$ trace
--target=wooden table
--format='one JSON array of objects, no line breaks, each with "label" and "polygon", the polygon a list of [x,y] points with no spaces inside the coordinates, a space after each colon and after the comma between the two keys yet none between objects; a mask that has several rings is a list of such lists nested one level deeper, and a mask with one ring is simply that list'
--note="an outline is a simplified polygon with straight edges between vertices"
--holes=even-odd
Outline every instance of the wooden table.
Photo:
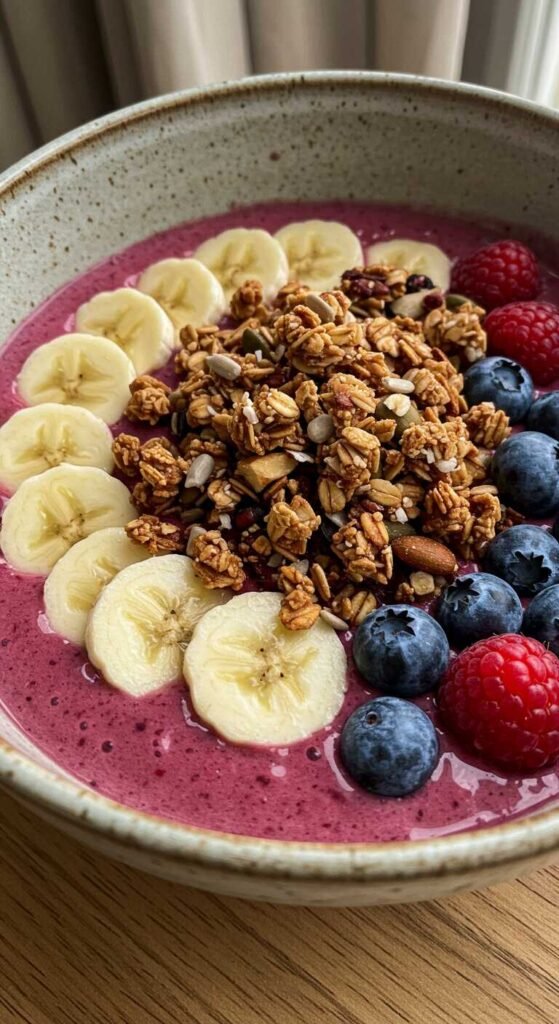
[{"label": "wooden table", "polygon": [[0,794],[0,817],[2,864],[0,879],[0,1024],[300,1024],[559,1024],[559,869],[544,871],[518,882],[440,902],[363,910],[318,910],[250,904],[203,894],[148,877],[91,853],[23,811],[8,797]]}]

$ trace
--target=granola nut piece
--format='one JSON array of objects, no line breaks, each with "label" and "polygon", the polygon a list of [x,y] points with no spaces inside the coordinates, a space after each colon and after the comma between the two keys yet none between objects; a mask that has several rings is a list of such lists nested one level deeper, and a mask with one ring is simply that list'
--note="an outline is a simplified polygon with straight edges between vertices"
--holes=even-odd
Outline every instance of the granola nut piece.
[{"label": "granola nut piece", "polygon": [[259,457],[242,459],[237,463],[237,473],[246,480],[255,493],[260,493],[271,483],[289,475],[295,468],[297,464],[296,460],[286,452],[274,452]]},{"label": "granola nut piece", "polygon": [[356,520],[351,520],[332,537],[332,549],[344,564],[351,580],[359,583],[366,579],[386,585],[391,577],[393,570],[393,559],[387,531],[380,513],[372,513],[362,512]]},{"label": "granola nut piece", "polygon": [[493,402],[483,402],[471,407],[463,418],[469,433],[470,438],[474,444],[490,449],[495,449],[511,432],[509,417],[503,410],[497,410]]},{"label": "granola nut piece", "polygon": [[344,273],[341,280],[342,291],[350,298],[353,303],[366,310],[381,310],[388,303],[404,294],[406,289],[407,272],[403,269],[379,264],[372,264],[367,266],[351,268]]},{"label": "granola nut piece", "polygon": [[114,439],[112,443],[112,450],[116,466],[126,475],[131,477],[136,475],[139,469],[141,446],[140,439],[136,436],[123,433],[119,433]]},{"label": "granola nut piece", "polygon": [[316,514],[307,500],[299,495],[295,495],[289,504],[284,501],[278,501],[272,507],[267,517],[267,532],[275,551],[287,558],[295,561],[306,552],[307,543],[313,533],[320,526],[321,518]]},{"label": "granola nut piece", "polygon": [[367,590],[358,588],[351,584],[346,584],[334,598],[331,604],[332,610],[352,627],[359,625],[373,611],[377,608],[378,603],[374,594]]},{"label": "granola nut piece", "polygon": [[155,438],[144,444],[141,449],[139,465],[139,471],[142,478],[153,490],[154,496],[171,497],[177,494],[184,478],[185,464],[183,459],[170,449],[165,439]]},{"label": "granola nut piece", "polygon": [[144,514],[128,523],[125,527],[126,535],[133,541],[145,547],[153,555],[164,553],[178,552],[184,550],[184,542],[180,528],[153,515]]},{"label": "granola nut piece", "polygon": [[235,591],[241,590],[245,582],[246,578],[241,559],[230,549],[227,543],[218,530],[210,530],[199,534],[195,539],[191,547],[193,560],[193,567],[196,574],[209,589],[224,588],[230,588]]},{"label": "granola nut piece", "polygon": [[283,626],[292,631],[306,630],[312,627],[321,613],[320,606],[312,596],[303,587],[297,586],[282,597],[280,613],[280,620]]},{"label": "granola nut piece", "polygon": [[347,426],[361,425],[362,421],[374,415],[377,402],[372,389],[355,375],[348,373],[335,373],[322,388],[320,398],[326,410],[332,417],[336,429],[340,430]]},{"label": "granola nut piece", "polygon": [[334,514],[343,510],[347,503],[346,495],[339,485],[328,477],[322,477],[318,486],[318,496],[321,505],[327,515]]},{"label": "granola nut piece", "polygon": [[125,416],[133,421],[145,422],[154,425],[170,413],[170,404],[169,397],[171,390],[165,383],[149,375],[143,375],[136,378],[130,385],[131,397],[125,410]]},{"label": "granola nut piece", "polygon": [[207,488],[207,496],[215,506],[219,513],[228,513],[234,510],[242,498],[242,493],[235,488],[231,481],[225,478],[219,478],[211,482]]},{"label": "granola nut piece", "polygon": [[407,535],[393,538],[392,543],[393,552],[401,562],[417,570],[435,575],[448,576],[454,575],[458,569],[456,558],[452,551],[443,544],[428,537]]},{"label": "granola nut piece", "polygon": [[294,589],[298,588],[305,591],[308,595],[313,595],[315,591],[314,585],[311,579],[299,570],[295,564],[280,567],[278,575],[278,588],[285,594],[291,593]]},{"label": "granola nut piece", "polygon": [[261,282],[256,279],[248,279],[233,293],[230,303],[231,316],[240,322],[252,317],[256,317],[266,319],[267,315],[267,311],[263,303],[263,288]]},{"label": "granola nut piece", "polygon": [[308,423],[323,413],[319,398],[318,389],[314,381],[305,377],[296,388],[294,395],[295,400],[304,417]]},{"label": "granola nut piece", "polygon": [[484,309],[468,301],[454,310],[439,307],[431,311],[424,320],[423,327],[426,339],[434,347],[440,348],[445,352],[463,354],[468,363],[473,363],[485,355],[487,348],[487,335],[481,324],[481,319],[485,314]]},{"label": "granola nut piece", "polygon": [[399,487],[387,480],[379,479],[375,479],[370,482],[368,493],[368,497],[373,501],[386,508],[396,508],[401,506],[402,502],[402,493]]}]

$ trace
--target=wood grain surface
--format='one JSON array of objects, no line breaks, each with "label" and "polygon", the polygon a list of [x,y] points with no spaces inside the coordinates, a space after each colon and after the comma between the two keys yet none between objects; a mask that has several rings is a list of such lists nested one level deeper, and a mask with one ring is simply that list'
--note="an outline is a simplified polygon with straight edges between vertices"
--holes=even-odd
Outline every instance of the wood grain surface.
[{"label": "wood grain surface", "polygon": [[89,852],[42,823],[3,794],[0,798],[0,927],[1,933],[0,1024],[281,1024],[402,1024],[559,1024],[559,867],[480,893],[464,895],[436,903],[351,910],[279,907],[214,897],[148,877]]}]

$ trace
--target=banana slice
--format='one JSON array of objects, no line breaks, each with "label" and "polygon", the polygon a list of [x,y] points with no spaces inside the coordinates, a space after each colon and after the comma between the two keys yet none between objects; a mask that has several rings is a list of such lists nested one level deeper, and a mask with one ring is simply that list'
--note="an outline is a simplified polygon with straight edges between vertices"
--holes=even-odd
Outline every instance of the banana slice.
[{"label": "banana slice", "polygon": [[316,290],[326,290],[339,284],[344,271],[362,263],[362,248],[359,239],[346,225],[335,221],[310,220],[306,221],[290,223],[278,231],[275,236],[285,251],[289,266],[289,279],[297,280]]},{"label": "banana slice", "polygon": [[211,270],[221,283],[228,302],[234,291],[248,279],[252,278],[260,281],[264,291],[264,298],[269,298],[275,295],[288,279],[288,266],[282,247],[267,231],[260,229],[237,228],[225,231],[203,243],[194,255]]},{"label": "banana slice", "polygon": [[383,264],[406,269],[408,273],[423,274],[430,278],[435,286],[443,290],[447,290],[450,283],[451,261],[441,249],[433,244],[409,239],[390,239],[383,242],[376,243],[367,250],[367,264]]},{"label": "banana slice", "polygon": [[168,258],[152,264],[143,272],[136,287],[150,296],[161,306],[178,331],[188,323],[196,327],[219,320],[226,309],[226,302],[221,285],[217,279],[200,260],[191,258]]},{"label": "banana slice", "polygon": [[0,541],[4,556],[9,565],[23,573],[47,574],[72,545],[95,531],[111,526],[123,526],[135,515],[129,492],[125,485],[98,468],[64,464],[24,481],[6,506],[3,515]]},{"label": "banana slice", "polygon": [[129,385],[136,375],[133,364],[123,351],[112,342],[100,337],[82,333],[68,333],[40,346],[33,351],[24,364],[17,379],[18,390],[23,400],[30,406],[51,402],[87,408],[108,423],[116,422],[122,414],[130,396]]},{"label": "banana slice", "polygon": [[224,738],[234,743],[256,745],[286,745],[305,738],[332,722],[342,705],[346,686],[346,657],[342,644],[335,631],[320,618],[310,630],[298,632],[287,631],[279,622],[280,594],[264,592],[243,594],[232,599],[225,607],[208,612],[196,628],[184,659],[184,673],[196,712]]},{"label": "banana slice", "polygon": [[114,464],[112,452],[112,433],[104,422],[86,409],[51,403],[46,403],[17,411],[0,429],[0,484],[10,492],[15,491],[23,481],[62,463],[86,466],[95,466],[110,473]]},{"label": "banana slice", "polygon": [[72,546],[58,561],[47,578],[44,588],[45,609],[51,627],[61,636],[78,644],[83,644],[88,616],[102,589],[125,567],[151,557],[144,547],[131,541],[122,527],[109,527],[97,531]]},{"label": "banana slice", "polygon": [[85,642],[90,660],[102,673],[107,682],[135,697],[146,695],[180,678],[184,646],[189,642],[194,626],[208,610],[227,601],[231,595],[230,591],[207,589],[195,575],[191,559],[182,555],[171,554],[150,559],[123,569],[103,590],[90,614],[86,630]]},{"label": "banana slice", "polygon": [[134,288],[124,287],[111,291],[101,292],[78,308],[76,315],[76,326],[79,331],[104,337],[118,345],[130,359],[138,375],[162,367],[168,360],[175,344],[175,334],[172,322],[155,299]]}]

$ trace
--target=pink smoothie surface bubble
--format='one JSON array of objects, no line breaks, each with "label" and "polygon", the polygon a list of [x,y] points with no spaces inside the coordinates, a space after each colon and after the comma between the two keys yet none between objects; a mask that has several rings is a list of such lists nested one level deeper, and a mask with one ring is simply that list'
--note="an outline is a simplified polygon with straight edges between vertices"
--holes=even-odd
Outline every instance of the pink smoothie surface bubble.
[{"label": "pink smoothie surface bubble", "polygon": [[[114,799],[142,811],[208,829],[280,839],[331,842],[367,842],[426,838],[495,823],[546,806],[559,796],[559,773],[549,769],[529,777],[502,774],[473,757],[440,728],[432,695],[417,702],[433,717],[439,731],[441,757],[431,780],[417,793],[402,799],[381,799],[361,791],[343,772],[337,754],[337,738],[348,713],[373,695],[351,664],[351,633],[342,635],[349,655],[348,693],[342,711],[330,727],[294,747],[256,749],[225,744],[194,715],[185,685],[180,682],[147,698],[135,700],[105,684],[82,649],[51,632],[44,611],[42,578],[19,575],[0,563],[0,699],[4,708],[41,749],[81,782]],[[146,266],[165,257],[190,255],[203,240],[233,226],[261,227],[273,232],[286,223],[318,217],[343,221],[357,233],[365,246],[392,237],[411,237],[437,244],[453,259],[503,235],[503,230],[399,207],[335,202],[261,205],[175,227],[114,255],[57,291],[18,328],[0,356],[0,423],[22,406],[13,383],[25,359],[36,346],[72,328],[74,310],[95,293],[132,283]],[[559,303],[559,277],[544,261],[554,259],[546,242],[536,241],[536,250],[543,261],[543,299]],[[172,365],[157,375],[173,382]],[[126,422],[114,426],[114,434],[131,426]],[[159,427],[141,434],[162,433]]]}]

